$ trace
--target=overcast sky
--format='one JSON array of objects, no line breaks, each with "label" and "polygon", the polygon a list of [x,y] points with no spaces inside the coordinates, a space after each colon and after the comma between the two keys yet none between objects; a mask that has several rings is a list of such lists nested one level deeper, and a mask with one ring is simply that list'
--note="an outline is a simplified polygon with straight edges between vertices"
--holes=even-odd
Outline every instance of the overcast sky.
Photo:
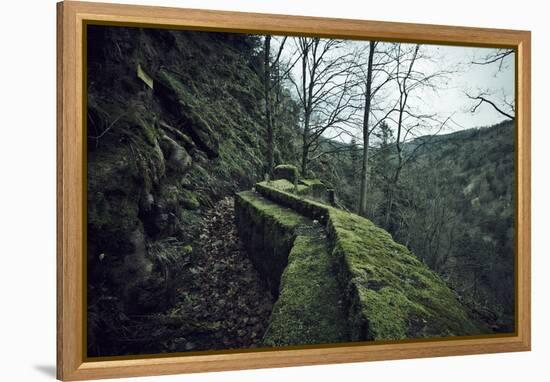
[{"label": "overcast sky", "polygon": [[488,65],[468,65],[472,60],[481,58],[496,50],[488,48],[457,47],[445,46],[424,46],[424,50],[431,50],[442,58],[441,65],[456,65],[459,70],[449,77],[449,83],[445,86],[435,95],[429,91],[425,91],[426,103],[430,105],[442,115],[448,115],[455,113],[452,119],[460,125],[451,126],[454,131],[461,127],[468,128],[492,125],[503,120],[503,116],[494,110],[491,106],[484,104],[479,107],[475,113],[471,113],[469,108],[474,104],[467,98],[464,92],[469,91],[474,94],[479,89],[484,90],[489,89],[498,98],[506,97],[509,101],[513,101],[515,96],[515,60],[513,55],[508,56],[499,71],[499,63]]},{"label": "overcast sky", "polygon": [[[477,61],[497,50],[489,48],[457,47],[452,46],[428,45],[422,45],[421,50],[424,55],[432,57],[432,60],[419,60],[415,67],[426,73],[434,72],[440,70],[452,70],[451,74],[437,84],[437,93],[430,89],[420,89],[415,92],[413,101],[408,102],[425,114],[437,114],[442,121],[451,116],[441,133],[448,133],[463,129],[493,125],[505,119],[502,115],[486,104],[479,106],[476,112],[472,114],[471,109],[476,103],[466,97],[466,92],[476,95],[481,91],[488,91],[495,101],[505,98],[509,102],[513,102],[515,94],[515,60],[513,54],[506,58],[501,66],[497,63],[486,65],[472,65],[471,61]],[[296,45],[291,42],[287,41],[283,58],[288,59]],[[398,95],[397,89],[390,86],[384,95],[388,99],[396,99]],[[366,41],[352,41],[344,51],[368,45]],[[302,67],[298,64],[294,68],[292,72],[295,78],[299,78]],[[276,52],[280,38],[276,38],[271,45]],[[430,131],[419,131],[420,135],[430,134]],[[342,138],[346,142],[352,137]]]}]

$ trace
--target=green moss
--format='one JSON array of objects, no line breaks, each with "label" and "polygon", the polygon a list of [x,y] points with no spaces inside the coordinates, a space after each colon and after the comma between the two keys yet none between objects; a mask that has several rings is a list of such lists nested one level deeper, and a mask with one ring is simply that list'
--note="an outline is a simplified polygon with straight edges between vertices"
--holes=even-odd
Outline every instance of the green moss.
[{"label": "green moss", "polygon": [[[394,242],[389,234],[364,218],[335,209],[330,209],[330,229],[334,242],[334,253],[341,261],[340,279],[349,285],[351,291],[348,295],[351,321],[359,323],[352,334],[353,339],[369,339],[382,340],[421,337],[462,335],[472,335],[484,332],[484,328],[471,320],[452,292],[440,278],[412,255],[405,247]],[[367,334],[363,330],[365,326],[369,328]]]},{"label": "green moss", "polygon": [[[132,199],[122,194],[116,194],[107,196],[103,193],[97,193],[90,198],[93,202],[88,210],[88,224],[95,229],[100,230],[113,230],[113,239],[122,233],[124,237],[129,236],[136,226],[138,221],[138,210],[137,203]],[[111,225],[113,221],[117,221],[117,227],[112,227]]]},{"label": "green moss", "polygon": [[301,183],[307,186],[311,186],[320,185],[324,186],[324,184],[318,179],[301,179],[300,182]]},{"label": "green moss", "polygon": [[157,144],[157,133],[153,126],[150,125],[146,122],[138,115],[136,115],[135,118],[137,125],[141,128],[146,139],[148,143],[154,146]]},{"label": "green moss", "polygon": [[279,190],[273,187],[267,182],[261,182],[256,184],[256,190],[265,197],[275,202],[290,208],[299,213],[311,219],[317,220],[323,223],[326,223],[328,212],[327,206],[315,201],[309,200],[297,195],[287,192]]},{"label": "green moss", "polygon": [[176,239],[172,237],[162,239],[147,244],[147,253],[149,258],[160,266],[167,268],[176,268],[186,263],[188,257],[192,252],[192,246],[188,244],[186,245],[180,242]]},{"label": "green moss", "polygon": [[298,193],[298,194],[304,195],[310,198],[323,200],[326,198],[326,194],[327,188],[325,184],[318,179],[303,179],[299,182],[303,184],[303,188]]},{"label": "green moss", "polygon": [[235,202],[236,223],[240,238],[247,248],[251,260],[256,268],[265,279],[272,294],[277,297],[279,290],[279,284],[281,275],[287,264],[288,255],[291,249],[296,236],[295,231],[297,227],[308,223],[307,219],[291,210],[278,205],[253,192],[247,191],[236,194]]},{"label": "green moss", "polygon": [[194,209],[198,209],[200,206],[200,202],[199,202],[196,194],[192,191],[188,190],[184,188],[179,188],[179,192],[181,196],[181,203],[183,204],[184,208],[194,210]]},{"label": "green moss", "polygon": [[126,146],[118,150],[104,150],[90,153],[88,163],[88,188],[87,199],[88,205],[87,218],[88,236],[94,238],[93,245],[89,247],[90,253],[107,251],[122,256],[126,253],[132,251],[131,234],[136,228],[139,223],[138,213],[139,209],[138,205],[139,197],[138,183],[136,182],[137,168],[132,160],[131,152]]},{"label": "green moss", "polygon": [[306,216],[328,223],[329,244],[334,258],[338,260],[340,287],[346,291],[345,299],[348,310],[347,316],[350,326],[350,336],[352,340],[384,340],[405,338],[479,334],[487,331],[484,326],[471,320],[463,307],[441,278],[431,271],[412,254],[406,247],[394,242],[390,234],[376,226],[368,220],[353,214],[281,190],[286,184],[257,183],[256,188],[261,194]]},{"label": "green moss", "polygon": [[[216,118],[211,114],[203,106],[194,95],[198,92],[193,83],[186,84],[186,86],[178,79],[176,75],[162,68],[158,74],[158,78],[159,86],[155,87],[155,92],[163,102],[166,108],[175,115],[184,117],[184,126],[198,147],[206,153],[211,158],[216,158],[219,154],[219,148],[218,135],[213,130],[208,120],[215,122]],[[210,116],[209,120],[204,116]]]},{"label": "green moss", "polygon": [[340,342],[348,340],[347,329],[339,286],[333,268],[333,261],[327,250],[321,229],[304,236],[297,236],[288,259],[288,264],[281,278],[280,294],[273,310],[268,330],[265,335],[263,343],[267,346],[281,346],[305,344],[315,344]]},{"label": "green moss", "polygon": [[196,111],[194,107],[188,107],[185,108],[185,113],[188,119],[188,126],[193,139],[201,149],[202,149],[212,158],[219,156],[219,143],[217,139],[217,134],[213,130],[209,123],[203,118],[201,114]]},{"label": "green moss", "polygon": [[264,218],[268,218],[276,223],[276,224],[281,225],[290,230],[294,229],[301,224],[307,224],[307,220],[305,218],[291,210],[283,207],[266,199],[261,197],[254,193],[249,191],[245,191],[238,194],[239,197],[247,202]]},{"label": "green moss", "polygon": [[168,183],[161,188],[161,192],[159,196],[159,203],[164,209],[169,210],[178,210],[182,207],[189,210],[194,210],[200,208],[200,203],[196,194],[192,191],[176,185]]},{"label": "green moss", "polygon": [[296,166],[292,165],[282,164],[284,165],[279,165],[275,167],[273,172],[274,178],[275,179],[285,179],[291,182],[292,183],[296,183],[298,179],[299,175],[299,174],[298,170]]},{"label": "green moss", "polygon": [[276,180],[268,181],[267,184],[272,187],[282,191],[290,192],[294,192],[295,185],[286,179],[278,179]]},{"label": "green moss", "polygon": [[263,182],[261,184],[274,189],[309,199],[312,201],[324,202],[326,198],[326,194],[327,188],[319,179],[304,179],[295,184],[292,183],[286,179],[278,179],[273,181]]},{"label": "green moss", "polygon": [[343,300],[337,279],[334,260],[327,250],[325,232],[323,228],[314,225],[312,221],[293,211],[270,201],[256,193],[247,191],[237,194],[235,206],[238,230],[256,268],[266,277],[274,295],[278,296],[264,340],[265,346],[279,346],[305,344],[341,342],[348,339],[344,310],[342,306]]}]

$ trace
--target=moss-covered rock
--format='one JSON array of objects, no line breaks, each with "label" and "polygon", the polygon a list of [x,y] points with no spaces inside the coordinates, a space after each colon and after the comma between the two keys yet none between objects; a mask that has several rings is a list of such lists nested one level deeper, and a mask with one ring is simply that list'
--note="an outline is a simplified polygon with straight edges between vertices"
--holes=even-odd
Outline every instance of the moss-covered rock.
[{"label": "moss-covered rock", "polygon": [[[112,297],[119,307],[128,307],[135,303],[154,311],[154,306],[145,307],[154,299],[163,300],[157,270],[132,280],[136,287],[132,296],[119,286],[126,282],[121,275],[126,259],[135,259],[136,243],[132,235],[139,231],[147,247],[173,237],[183,244],[198,245],[202,211],[211,207],[220,199],[244,189],[249,189],[262,174],[265,146],[262,97],[261,57],[257,48],[261,40],[255,36],[127,27],[91,26],[87,28],[88,44],[87,87],[88,211],[88,295],[90,306]],[[296,138],[298,118],[293,101],[288,95],[282,93],[281,104],[285,114],[276,139],[286,144]],[[125,330],[118,320],[125,309],[121,308],[100,319]],[[135,74],[138,64],[154,82],[153,89]],[[100,327],[94,335],[111,341]],[[292,157],[290,151],[276,160],[285,161]]]},{"label": "moss-covered rock", "polygon": [[198,217],[189,213],[200,208],[200,202],[196,193],[181,186],[175,181],[171,179],[167,179],[155,197],[153,207],[147,217],[148,226],[146,227],[150,236],[154,238],[162,238],[168,236],[178,236],[181,240],[185,235],[186,228],[194,224]]},{"label": "moss-covered rock", "polygon": [[326,206],[319,202],[303,198],[288,191],[282,191],[281,189],[275,188],[268,182],[260,182],[255,185],[255,189],[262,195],[271,200],[283,206],[288,207],[301,214],[311,219],[326,223],[328,216],[328,211]]},{"label": "moss-covered rock", "polygon": [[[123,149],[118,152],[108,151],[93,153],[88,165],[90,173],[88,177],[88,235],[93,241],[93,245],[89,249],[94,258],[100,253],[108,252],[119,258],[132,251],[132,246],[130,236],[140,222],[138,218],[140,193],[137,189],[139,185],[135,176],[136,171],[130,158],[130,150]],[[116,225],[111,223],[116,220]]]},{"label": "moss-covered rock", "polygon": [[292,183],[286,179],[280,179],[276,180],[268,181],[267,184],[271,187],[275,188],[282,191],[289,192],[294,192],[296,185]]},{"label": "moss-covered rock", "polygon": [[192,191],[183,188],[179,190],[181,197],[181,202],[184,208],[193,210],[199,208],[200,204],[197,197],[196,193]]},{"label": "moss-covered rock", "polygon": [[261,183],[281,191],[302,196],[315,201],[325,202],[327,199],[327,188],[324,183],[317,179],[300,179],[297,183],[293,183],[284,178]]},{"label": "moss-covered rock", "polygon": [[323,201],[327,199],[327,187],[323,182],[318,179],[301,179],[298,186],[304,186],[301,192],[299,187],[297,193],[303,195],[307,196],[311,198],[316,199]]},{"label": "moss-covered rock", "polygon": [[168,164],[169,168],[174,171],[183,172],[190,167],[192,161],[191,157],[183,147],[179,145],[176,141],[164,134],[161,139],[160,144]]},{"label": "moss-covered rock", "polygon": [[443,336],[471,335],[480,334],[486,331],[484,327],[469,318],[465,309],[458,301],[453,293],[440,277],[430,270],[403,246],[394,242],[389,234],[362,217],[335,209],[330,209],[329,228],[334,245],[334,255],[340,259],[341,268],[340,279],[347,289],[350,309],[349,314],[350,320],[355,323],[351,338],[379,340]]},{"label": "moss-covered rock", "polygon": [[212,128],[208,122],[204,119],[198,109],[200,107],[193,96],[193,89],[185,87],[175,75],[164,69],[161,69],[158,74],[158,83],[154,90],[155,93],[162,102],[165,108],[175,115],[182,117],[180,129],[188,132],[197,146],[207,154],[211,158],[216,158],[219,154],[219,143],[217,139],[217,135],[213,133]]},{"label": "moss-covered rock", "polygon": [[297,167],[293,165],[283,164],[275,167],[273,171],[273,175],[275,180],[280,179],[285,179],[291,182],[291,183],[295,183],[298,181],[299,173]]}]

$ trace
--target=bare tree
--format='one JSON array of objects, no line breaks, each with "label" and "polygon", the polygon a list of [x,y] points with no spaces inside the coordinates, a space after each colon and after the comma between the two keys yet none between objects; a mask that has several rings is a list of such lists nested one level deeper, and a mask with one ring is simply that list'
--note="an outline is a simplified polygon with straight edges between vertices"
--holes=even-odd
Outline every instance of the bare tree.
[{"label": "bare tree", "polygon": [[[377,49],[383,44],[372,40],[369,45],[366,67],[363,71],[365,65],[360,66],[360,74],[361,78],[360,83],[364,85],[363,106],[363,117],[361,129],[363,150],[361,172],[360,197],[358,209],[358,215],[367,216],[368,182],[369,184],[369,148],[371,144],[370,139],[371,135],[387,116],[384,113],[384,106],[376,105],[376,96],[382,89],[392,81],[395,75],[396,66],[389,55],[387,49]],[[378,121],[372,123],[373,119]]]},{"label": "bare tree", "polygon": [[[499,114],[511,120],[515,120],[515,107],[514,102],[510,102],[506,97],[502,91],[502,96],[498,97],[498,91],[488,89],[482,90],[478,90],[475,92],[466,92],[466,96],[475,103],[469,108],[472,113],[476,113],[480,106],[484,104],[490,106]],[[471,65],[486,66],[495,66],[497,74],[509,65],[511,58],[512,60],[515,52],[515,49],[501,49],[503,48],[491,50],[491,52],[479,58],[473,59],[470,63]]]},{"label": "bare tree", "polygon": [[358,95],[354,93],[356,85],[353,74],[353,69],[357,66],[352,52],[342,49],[346,43],[340,40],[300,37],[295,39],[300,58],[301,68],[298,79],[290,78],[298,96],[302,112],[302,136],[301,175],[305,176],[310,162],[319,158],[327,153],[320,150],[322,142],[337,138],[348,132],[356,121],[353,120],[357,110],[355,100]]},{"label": "bare tree", "polygon": [[270,180],[273,176],[274,154],[273,124],[271,113],[271,102],[270,98],[271,88],[271,65],[270,61],[271,39],[271,35],[266,35],[264,39],[264,93],[265,113],[266,131],[267,135],[266,140],[266,172]]},{"label": "bare tree", "polygon": [[[287,72],[281,75],[280,70],[280,64],[281,56],[285,46],[286,38],[285,36],[279,45],[277,53],[273,62],[271,59],[271,45],[272,35],[266,35],[264,39],[264,93],[265,113],[266,135],[266,172],[269,179],[272,179],[273,175],[274,161],[275,141],[274,137],[275,123],[272,112],[273,106],[277,109],[281,95],[281,76],[287,76],[290,69],[287,69]],[[276,90],[275,101],[275,105],[272,105],[272,94],[274,89]],[[272,68],[275,68],[275,80],[272,85]]]},{"label": "bare tree", "polygon": [[[393,52],[393,56],[396,63],[396,73],[393,78],[397,87],[397,99],[394,107],[386,115],[385,120],[393,122],[396,136],[395,141],[396,161],[389,179],[385,222],[387,229],[391,232],[395,230],[392,223],[392,215],[395,211],[395,205],[394,201],[396,188],[402,171],[405,165],[414,158],[419,148],[430,142],[430,138],[437,135],[445,126],[452,116],[442,119],[435,113],[424,113],[417,110],[410,102],[414,94],[422,90],[430,90],[437,91],[439,81],[452,73],[452,70],[442,69],[427,72],[418,68],[421,61],[429,61],[433,58],[421,52],[421,45],[396,44]],[[433,134],[424,138],[422,142],[405,154],[404,146],[407,141],[419,137],[419,133],[425,134],[429,131]]]},{"label": "bare tree", "polygon": [[505,66],[507,61],[506,59],[514,54],[515,50],[511,49],[499,48],[500,49],[495,49],[481,58],[472,60],[470,64],[477,65],[487,65],[498,64],[498,71],[501,71]]},{"label": "bare tree", "polygon": [[358,211],[359,215],[365,216],[367,208],[367,193],[368,171],[368,153],[370,137],[369,122],[372,91],[372,81],[373,61],[376,45],[376,41],[370,41],[369,46],[366,80],[365,83],[365,101],[362,131],[363,133],[363,152],[361,172],[360,198]]},{"label": "bare tree", "polygon": [[[515,108],[514,104],[510,102],[504,97],[499,101],[506,106],[499,106],[493,101],[489,98],[493,95],[488,91],[478,92],[477,95],[471,95],[466,92],[466,96],[470,99],[476,101],[476,104],[471,108],[471,112],[475,113],[479,107],[483,104],[488,104],[496,111],[503,116],[512,120],[516,119],[515,118]],[[505,112],[504,107],[508,108]]]}]

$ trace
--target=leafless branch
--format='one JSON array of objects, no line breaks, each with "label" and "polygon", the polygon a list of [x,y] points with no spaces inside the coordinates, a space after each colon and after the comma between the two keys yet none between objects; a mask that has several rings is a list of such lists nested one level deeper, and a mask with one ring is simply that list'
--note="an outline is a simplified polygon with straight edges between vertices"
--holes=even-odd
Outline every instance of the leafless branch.
[{"label": "leafless branch", "polygon": [[[471,94],[466,94],[467,97],[472,100],[478,101],[471,109],[472,113],[476,112],[479,107],[484,103],[488,104],[489,105],[494,108],[497,112],[506,117],[514,121],[515,117],[515,116],[507,112],[506,112],[496,105],[496,103],[487,98],[485,94],[483,92],[482,94],[475,96],[469,95]],[[508,102],[507,105],[511,106]]]}]

